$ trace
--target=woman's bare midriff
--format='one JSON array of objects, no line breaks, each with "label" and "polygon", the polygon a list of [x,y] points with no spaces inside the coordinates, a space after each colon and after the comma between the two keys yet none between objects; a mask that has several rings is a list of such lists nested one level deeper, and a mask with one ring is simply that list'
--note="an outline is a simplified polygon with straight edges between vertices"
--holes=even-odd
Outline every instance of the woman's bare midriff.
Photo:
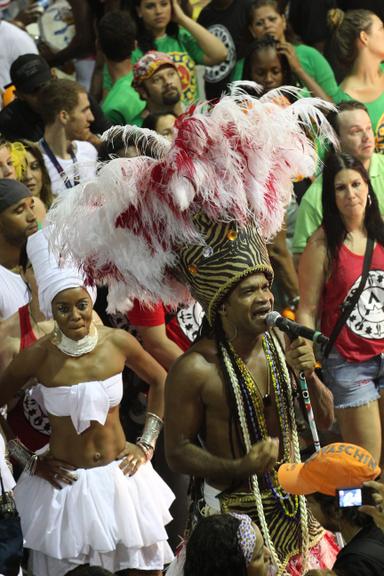
[{"label": "woman's bare midriff", "polygon": [[70,417],[60,417],[49,415],[52,429],[49,452],[51,457],[61,461],[77,468],[91,468],[108,464],[117,458],[125,446],[125,436],[119,420],[119,407],[117,406],[110,409],[104,426],[95,421],[91,421],[90,427],[81,434],[77,433],[73,425]]}]

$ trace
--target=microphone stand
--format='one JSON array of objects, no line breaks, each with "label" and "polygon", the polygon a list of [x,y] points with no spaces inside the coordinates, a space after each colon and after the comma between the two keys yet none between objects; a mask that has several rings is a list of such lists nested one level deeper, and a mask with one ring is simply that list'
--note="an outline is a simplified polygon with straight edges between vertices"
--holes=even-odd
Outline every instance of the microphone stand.
[{"label": "microphone stand", "polygon": [[299,384],[303,401],[307,414],[308,421],[313,440],[314,446],[316,452],[320,451],[321,447],[315,420],[312,406],[309,393],[307,382],[303,370],[299,374]]},{"label": "microphone stand", "polygon": [[[316,452],[320,451],[321,447],[314,415],[309,393],[307,382],[303,370],[299,374],[299,383],[301,394],[303,400],[307,415],[309,425],[313,440],[314,447]],[[291,341],[299,335],[290,329],[289,333],[287,330],[288,335]]]}]

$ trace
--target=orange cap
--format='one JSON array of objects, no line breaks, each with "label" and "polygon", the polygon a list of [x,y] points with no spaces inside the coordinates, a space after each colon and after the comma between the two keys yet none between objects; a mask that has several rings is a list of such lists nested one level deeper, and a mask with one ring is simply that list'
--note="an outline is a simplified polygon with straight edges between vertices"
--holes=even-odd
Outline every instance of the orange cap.
[{"label": "orange cap", "polygon": [[316,453],[304,463],[294,464],[289,463],[281,465],[278,471],[278,480],[283,489],[292,494],[303,495],[319,492],[323,494],[335,496],[337,489],[347,487],[360,487],[365,481],[376,479],[382,471],[369,452],[360,446],[344,443],[334,443],[326,446]]}]

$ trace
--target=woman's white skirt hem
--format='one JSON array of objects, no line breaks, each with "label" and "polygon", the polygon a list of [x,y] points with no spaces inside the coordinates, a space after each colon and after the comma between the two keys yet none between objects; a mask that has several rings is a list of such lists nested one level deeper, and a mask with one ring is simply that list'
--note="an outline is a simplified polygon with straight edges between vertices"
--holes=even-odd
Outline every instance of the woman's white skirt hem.
[{"label": "woman's white skirt hem", "polygon": [[173,554],[167,542],[166,524],[172,520],[169,508],[174,499],[173,493],[149,463],[142,466],[134,476],[125,476],[120,469],[118,460],[105,466],[75,470],[77,480],[71,485],[65,485],[60,491],[41,478],[23,473],[15,488],[15,500],[21,519],[25,547],[32,549],[33,574],[44,576],[43,564],[50,564],[44,557],[64,561],[63,565],[69,563],[73,568],[80,564],[88,563],[102,566],[113,572],[129,568],[149,570],[161,569],[172,560]]}]

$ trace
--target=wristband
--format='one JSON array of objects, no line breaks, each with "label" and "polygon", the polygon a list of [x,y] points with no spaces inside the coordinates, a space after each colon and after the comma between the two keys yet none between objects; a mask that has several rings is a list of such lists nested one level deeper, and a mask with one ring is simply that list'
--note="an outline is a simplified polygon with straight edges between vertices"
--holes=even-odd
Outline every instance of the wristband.
[{"label": "wristband", "polygon": [[143,432],[141,437],[138,438],[138,442],[144,446],[147,446],[153,450],[155,449],[156,442],[159,435],[161,431],[163,425],[163,421],[160,417],[155,414],[148,412],[146,418]]},{"label": "wristband", "polygon": [[24,467],[26,467],[34,453],[28,449],[21,441],[18,437],[10,440],[7,444],[8,452],[17,463]]}]

